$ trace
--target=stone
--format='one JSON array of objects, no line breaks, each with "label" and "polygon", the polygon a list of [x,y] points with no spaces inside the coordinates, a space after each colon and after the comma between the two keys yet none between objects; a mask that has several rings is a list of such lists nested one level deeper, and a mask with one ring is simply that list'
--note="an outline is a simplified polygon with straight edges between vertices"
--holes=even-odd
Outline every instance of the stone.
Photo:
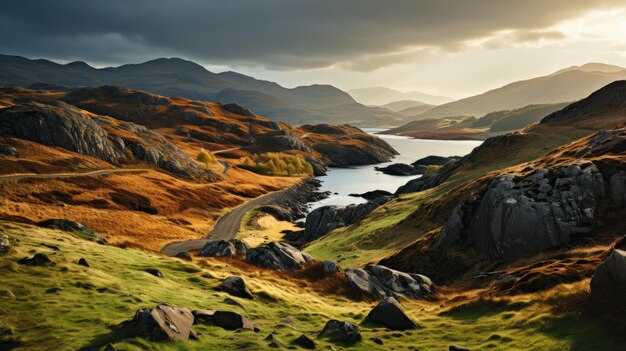
[{"label": "stone", "polygon": [[47,255],[41,253],[37,253],[31,258],[25,258],[18,260],[18,264],[30,266],[54,266],[55,264],[54,262],[49,259]]},{"label": "stone", "polygon": [[154,268],[146,268],[144,271],[156,277],[163,277],[163,276],[162,272],[158,269]]},{"label": "stone", "polygon": [[304,334],[303,334],[293,341],[293,344],[297,345],[305,349],[316,349],[316,345],[314,341],[310,338]]},{"label": "stone", "polygon": [[379,345],[384,345],[384,343],[382,339],[376,337],[372,337],[371,339],[370,337],[370,340]]},{"label": "stone", "polygon": [[253,322],[237,313],[230,311],[199,310],[198,310],[192,311],[194,318],[194,323],[197,324],[201,323],[206,324],[215,325],[227,330],[232,330],[243,329],[254,330],[255,328]]},{"label": "stone", "polygon": [[418,328],[417,324],[410,319],[404,312],[402,307],[394,297],[389,297],[380,302],[369,312],[364,321],[376,324],[381,324],[391,330],[400,330],[400,331]]},{"label": "stone", "polygon": [[86,259],[84,258],[80,258],[77,264],[82,266],[89,267],[90,267]]},{"label": "stone", "polygon": [[273,335],[275,334],[270,334],[264,339],[269,342],[268,346],[274,348],[285,348],[285,345],[279,340]]},{"label": "stone", "polygon": [[323,329],[318,336],[327,338],[331,341],[337,343],[342,343],[348,345],[352,345],[360,341],[362,338],[359,327],[352,323],[346,321],[330,320],[326,323]]},{"label": "stone", "polygon": [[9,252],[11,248],[11,244],[9,238],[9,237],[5,232],[0,229],[0,255],[5,254]]},{"label": "stone", "polygon": [[180,252],[175,255],[176,258],[180,258],[180,259],[188,261],[192,261],[193,259],[190,253],[186,252]]},{"label": "stone", "polygon": [[202,248],[198,254],[199,256],[208,257],[236,257],[245,256],[249,247],[246,243],[236,239],[229,240],[220,240],[210,241]]},{"label": "stone", "polygon": [[254,297],[253,295],[246,285],[244,279],[238,276],[230,276],[223,280],[218,287],[218,290],[222,291],[234,296],[249,299],[253,299]]},{"label": "stone", "polygon": [[97,235],[94,231],[89,228],[81,223],[73,221],[62,219],[50,219],[42,221],[37,224],[42,227],[61,230],[69,232],[81,232],[93,235]]},{"label": "stone", "polygon": [[55,288],[50,288],[45,291],[46,294],[51,294],[60,292],[61,290],[60,288],[54,287]]},{"label": "stone", "polygon": [[186,341],[190,339],[197,339],[197,335],[192,326],[194,323],[194,316],[188,308],[180,308],[162,304],[150,309],[141,309],[136,312],[134,317],[130,320],[123,322],[120,326],[122,330],[130,335],[139,336],[155,341],[164,341],[168,340],[175,341]]},{"label": "stone", "polygon": [[591,282],[591,299],[594,305],[603,312],[610,312],[618,315],[622,315],[626,314],[626,280],[626,251],[618,249],[614,249],[609,257],[597,267]]},{"label": "stone", "polygon": [[279,270],[284,270],[299,269],[304,265],[313,262],[313,258],[309,255],[300,251],[287,243],[281,242],[271,242],[248,250],[246,256],[246,261],[251,264],[267,268]]},{"label": "stone", "polygon": [[449,351],[470,351],[469,349],[464,347],[453,345],[449,347]]},{"label": "stone", "polygon": [[236,306],[241,308],[244,310],[246,310],[245,306],[242,305],[242,304],[235,300],[228,297],[223,300],[224,303],[232,306]]},{"label": "stone", "polygon": [[336,262],[331,260],[326,260],[322,261],[322,267],[324,275],[333,275],[339,272],[339,267],[338,267]]},{"label": "stone", "polygon": [[311,211],[306,217],[303,237],[306,242],[315,240],[333,230],[342,227],[353,224],[358,222],[373,211],[379,206],[386,201],[386,198],[379,198],[380,201],[344,206],[324,206]]},{"label": "stone", "polygon": [[434,292],[434,286],[431,280],[427,277],[419,274],[402,272],[380,265],[369,265],[362,269],[345,269],[345,280],[349,289],[367,296],[379,299],[383,299],[390,296],[412,299],[424,298],[430,295]]}]

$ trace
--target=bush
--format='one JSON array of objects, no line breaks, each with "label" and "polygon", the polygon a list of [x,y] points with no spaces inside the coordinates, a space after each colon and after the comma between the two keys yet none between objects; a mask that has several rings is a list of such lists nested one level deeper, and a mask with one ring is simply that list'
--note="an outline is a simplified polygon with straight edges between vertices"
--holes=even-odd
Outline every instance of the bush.
[{"label": "bush", "polygon": [[313,170],[312,166],[300,155],[293,155],[282,153],[273,153],[254,154],[250,157],[247,156],[241,159],[240,167],[244,168],[260,174],[269,175],[292,176],[312,174]]},{"label": "bush", "polygon": [[208,166],[209,164],[217,162],[217,160],[214,155],[210,152],[202,148],[196,157],[196,161],[203,163]]}]

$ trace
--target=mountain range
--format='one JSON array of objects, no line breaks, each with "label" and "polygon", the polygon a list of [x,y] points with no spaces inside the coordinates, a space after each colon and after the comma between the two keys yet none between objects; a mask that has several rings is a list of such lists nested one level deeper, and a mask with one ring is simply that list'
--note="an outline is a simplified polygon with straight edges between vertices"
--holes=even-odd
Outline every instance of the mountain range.
[{"label": "mountain range", "polygon": [[95,68],[82,61],[60,64],[44,59],[33,60],[18,56],[0,55],[0,85],[15,85],[25,87],[44,82],[47,89],[51,85],[72,87],[81,86],[96,87],[106,85],[122,86],[151,92],[168,96],[178,96],[190,99],[224,103],[235,102],[245,105],[257,114],[274,120],[297,124],[332,122],[368,126],[400,125],[407,117],[386,109],[366,106],[356,102],[350,95],[331,85],[319,85],[301,86],[291,89],[283,87],[276,83],[258,79],[234,72],[213,73],[196,63],[178,58],[161,58],[138,64],[128,64],[115,67]]},{"label": "mountain range", "polygon": [[416,91],[403,92],[385,87],[372,87],[370,88],[363,88],[348,90],[348,93],[357,101],[364,104],[378,106],[404,100],[410,100],[423,103],[424,104],[439,105],[453,101],[453,99],[445,96],[440,96],[432,95]]}]

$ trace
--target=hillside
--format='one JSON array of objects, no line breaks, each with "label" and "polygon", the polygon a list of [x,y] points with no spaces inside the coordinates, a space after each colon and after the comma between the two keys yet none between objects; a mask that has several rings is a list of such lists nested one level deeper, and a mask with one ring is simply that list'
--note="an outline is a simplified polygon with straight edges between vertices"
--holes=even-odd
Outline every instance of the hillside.
[{"label": "hillside", "polygon": [[[121,86],[147,91],[167,96],[178,96],[193,100],[228,103],[239,103],[249,107],[256,113],[267,117],[273,120],[299,124],[332,122],[341,124],[356,121],[353,112],[356,108],[359,112],[357,123],[362,126],[399,125],[404,120],[404,116],[387,110],[373,109],[358,103],[348,94],[330,85],[320,85],[302,86],[291,89],[285,88],[273,82],[260,80],[234,72],[212,73],[196,63],[177,58],[161,58],[139,64],[128,64],[117,67],[95,68],[83,62],[74,62],[64,65],[45,60],[32,60],[19,56],[0,55],[0,85],[17,85],[23,87],[44,83],[50,88],[86,86],[94,87],[106,85]],[[323,109],[333,109],[332,117],[326,114]]]},{"label": "hillside", "polygon": [[431,95],[415,91],[403,92],[384,87],[374,87],[370,88],[362,88],[349,90],[348,93],[357,101],[363,104],[370,105],[376,105],[380,106],[398,101],[407,100],[417,101],[428,104],[437,105],[448,103],[454,99],[448,98],[450,97]]},{"label": "hillside", "polygon": [[591,66],[571,67],[549,75],[511,83],[502,87],[481,94],[438,106],[422,114],[418,118],[455,116],[460,115],[468,115],[481,116],[491,112],[503,110],[511,110],[534,104],[548,104],[575,101],[585,97],[594,91],[616,80],[626,79],[626,69],[617,70],[616,66],[596,64]]}]

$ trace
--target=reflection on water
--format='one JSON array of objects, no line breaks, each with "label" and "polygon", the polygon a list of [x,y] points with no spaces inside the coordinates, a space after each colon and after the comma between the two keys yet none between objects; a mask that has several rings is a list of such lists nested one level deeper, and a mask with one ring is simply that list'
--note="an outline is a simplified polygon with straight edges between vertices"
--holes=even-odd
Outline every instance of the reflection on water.
[{"label": "reflection on water", "polygon": [[[311,209],[327,205],[345,205],[365,202],[365,199],[348,196],[353,193],[362,193],[373,190],[385,190],[393,193],[398,187],[419,176],[391,176],[375,170],[375,167],[383,167],[392,163],[405,163],[409,164],[419,159],[430,155],[447,156],[462,156],[468,153],[483,141],[459,141],[427,140],[391,135],[379,134],[378,136],[388,142],[399,154],[390,162],[381,164],[343,168],[329,168],[327,176],[316,177],[323,182],[320,191],[329,191],[333,194],[328,198],[311,204]],[[363,129],[371,134],[385,129]]]}]

